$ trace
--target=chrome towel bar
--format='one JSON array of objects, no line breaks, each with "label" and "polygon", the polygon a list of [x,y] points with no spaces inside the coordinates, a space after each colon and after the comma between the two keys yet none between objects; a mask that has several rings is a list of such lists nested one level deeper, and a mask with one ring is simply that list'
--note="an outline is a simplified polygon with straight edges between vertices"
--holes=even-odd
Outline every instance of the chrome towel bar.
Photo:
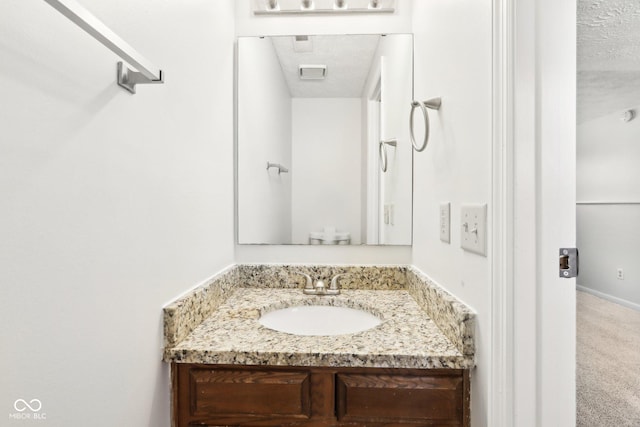
[{"label": "chrome towel bar", "polygon": [[135,88],[136,84],[156,84],[163,83],[164,73],[145,58],[112,31],[103,23],[86,9],[74,0],[43,0],[117,55],[138,71],[131,70],[120,61],[117,65],[117,84],[132,93],[136,92]]}]

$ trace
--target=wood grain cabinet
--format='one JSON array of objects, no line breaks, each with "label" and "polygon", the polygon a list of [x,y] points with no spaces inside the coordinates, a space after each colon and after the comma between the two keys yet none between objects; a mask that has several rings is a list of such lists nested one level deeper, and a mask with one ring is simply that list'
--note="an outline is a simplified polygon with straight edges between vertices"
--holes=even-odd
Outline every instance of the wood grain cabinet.
[{"label": "wood grain cabinet", "polygon": [[427,370],[368,368],[332,368],[237,366],[182,364],[172,364],[174,427],[203,426],[356,426],[386,427],[399,426],[469,426],[469,371],[453,369]]}]

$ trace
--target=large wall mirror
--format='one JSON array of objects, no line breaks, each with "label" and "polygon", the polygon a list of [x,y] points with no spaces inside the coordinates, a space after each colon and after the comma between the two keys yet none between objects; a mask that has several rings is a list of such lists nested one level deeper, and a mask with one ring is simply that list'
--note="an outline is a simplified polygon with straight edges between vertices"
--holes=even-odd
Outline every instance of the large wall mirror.
[{"label": "large wall mirror", "polygon": [[408,125],[413,93],[413,37],[409,34],[387,35],[308,35],[264,37],[242,37],[238,39],[237,92],[237,240],[241,244],[410,245],[412,233],[412,153]]}]

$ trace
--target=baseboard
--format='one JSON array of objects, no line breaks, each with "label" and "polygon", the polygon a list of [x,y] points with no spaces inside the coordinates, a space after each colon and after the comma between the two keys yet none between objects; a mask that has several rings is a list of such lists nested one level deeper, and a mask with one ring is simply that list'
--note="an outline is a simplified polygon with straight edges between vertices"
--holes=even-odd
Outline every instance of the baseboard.
[{"label": "baseboard", "polygon": [[580,285],[576,285],[576,289],[583,292],[588,293],[595,296],[609,301],[632,309],[640,312],[640,304],[638,304],[604,293]]}]

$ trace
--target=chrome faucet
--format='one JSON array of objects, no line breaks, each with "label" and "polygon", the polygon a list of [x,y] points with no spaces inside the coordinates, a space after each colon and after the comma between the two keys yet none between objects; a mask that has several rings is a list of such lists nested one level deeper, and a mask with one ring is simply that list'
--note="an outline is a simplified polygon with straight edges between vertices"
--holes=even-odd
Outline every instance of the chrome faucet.
[{"label": "chrome faucet", "polygon": [[339,279],[344,276],[345,276],[344,272],[343,274],[338,274],[333,277],[331,281],[329,289],[331,291],[335,291],[337,295],[340,291],[339,284]]},{"label": "chrome faucet", "polygon": [[314,287],[311,277],[307,274],[303,273],[296,273],[306,277],[306,285],[304,289],[303,288],[303,293],[307,295],[337,295],[340,293],[339,284],[339,278],[345,274],[339,274],[333,277],[328,288],[327,287],[322,279],[317,280]]}]

